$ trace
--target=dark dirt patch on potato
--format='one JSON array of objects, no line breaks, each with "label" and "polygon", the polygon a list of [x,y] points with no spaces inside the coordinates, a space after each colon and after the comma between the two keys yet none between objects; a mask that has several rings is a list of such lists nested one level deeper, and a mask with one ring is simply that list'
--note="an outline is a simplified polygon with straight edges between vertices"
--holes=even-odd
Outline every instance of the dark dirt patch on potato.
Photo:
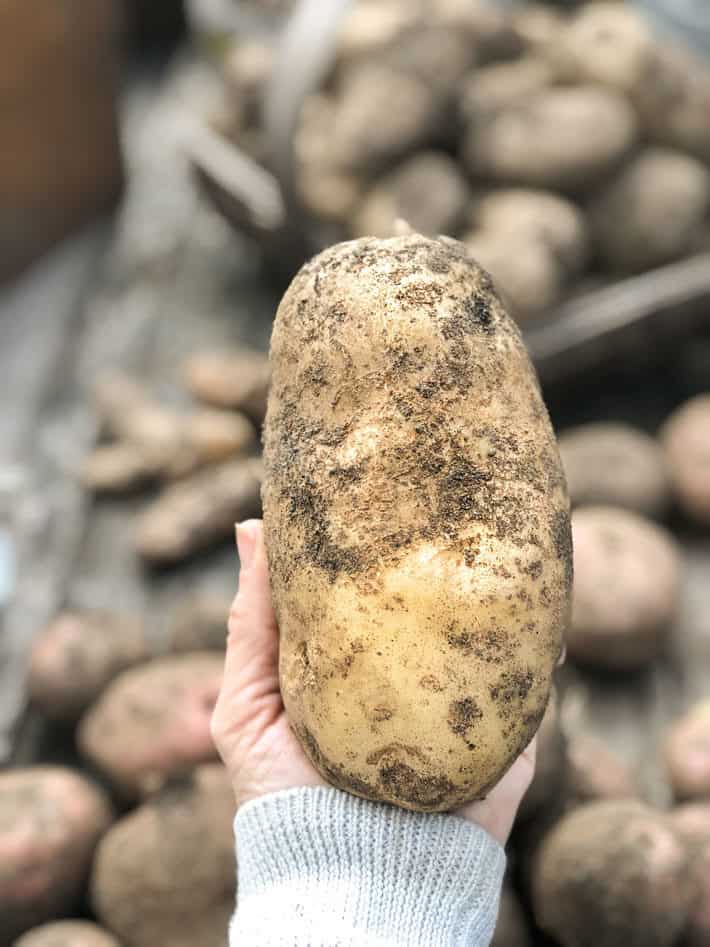
[{"label": "dark dirt patch on potato", "polygon": [[474,749],[476,744],[468,738],[468,733],[484,715],[474,697],[469,696],[459,700],[451,702],[447,719],[448,726],[456,735],[462,737],[470,749]]}]

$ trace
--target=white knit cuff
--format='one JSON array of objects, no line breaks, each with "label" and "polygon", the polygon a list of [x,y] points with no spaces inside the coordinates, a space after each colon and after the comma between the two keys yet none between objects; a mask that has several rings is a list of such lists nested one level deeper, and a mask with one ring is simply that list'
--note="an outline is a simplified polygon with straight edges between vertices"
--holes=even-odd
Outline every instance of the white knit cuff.
[{"label": "white knit cuff", "polygon": [[230,944],[253,947],[394,947],[455,947],[487,947],[494,931],[505,861],[503,848],[481,828],[453,815],[412,813],[389,805],[370,802],[329,787],[287,790],[254,800],[242,806],[235,820],[238,861],[238,906],[230,931]]}]

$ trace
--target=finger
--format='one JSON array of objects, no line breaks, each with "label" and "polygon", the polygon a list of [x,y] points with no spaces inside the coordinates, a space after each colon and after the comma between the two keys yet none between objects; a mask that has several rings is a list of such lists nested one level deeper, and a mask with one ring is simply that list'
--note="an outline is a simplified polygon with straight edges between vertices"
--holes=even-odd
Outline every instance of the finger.
[{"label": "finger", "polygon": [[261,521],[251,520],[240,525],[237,531],[241,565],[238,591],[230,610],[224,680],[224,690],[230,694],[258,685],[267,690],[278,690],[278,630],[271,600],[268,568]]}]

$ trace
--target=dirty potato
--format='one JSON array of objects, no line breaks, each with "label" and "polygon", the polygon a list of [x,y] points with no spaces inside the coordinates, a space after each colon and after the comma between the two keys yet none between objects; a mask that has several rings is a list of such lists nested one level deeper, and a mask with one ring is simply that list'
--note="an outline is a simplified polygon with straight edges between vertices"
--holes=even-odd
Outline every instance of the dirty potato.
[{"label": "dirty potato", "polygon": [[710,204],[710,172],[699,160],[669,149],[648,148],[623,167],[594,198],[589,207],[589,217],[598,255],[610,269],[633,272],[645,270],[673,260],[690,251],[701,232]]},{"label": "dirty potato", "polygon": [[492,111],[481,120],[472,121],[464,137],[462,158],[472,173],[500,182],[556,189],[585,189],[615,166],[631,149],[637,137],[637,122],[632,108],[625,98],[609,89],[589,85],[543,90],[512,105]]},{"label": "dirty potato", "polygon": [[504,310],[487,275],[456,241],[411,235],[387,240],[363,239],[331,247],[302,268],[279,306],[271,342],[273,377],[265,429],[264,520],[274,603],[281,633],[280,676],[285,705],[293,727],[311,761],[330,783],[359,795],[421,810],[445,810],[486,795],[532,738],[545,711],[567,617],[571,582],[571,556],[568,500],[556,445],[539,389],[517,329]]}]

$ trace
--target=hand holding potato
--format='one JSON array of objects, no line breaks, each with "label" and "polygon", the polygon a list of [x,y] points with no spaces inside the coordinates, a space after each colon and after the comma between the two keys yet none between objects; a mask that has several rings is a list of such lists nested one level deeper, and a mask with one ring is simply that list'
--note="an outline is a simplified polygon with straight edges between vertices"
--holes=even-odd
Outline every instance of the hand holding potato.
[{"label": "hand holding potato", "polygon": [[[231,777],[238,805],[271,793],[292,788],[326,785],[307,759],[287,720],[279,690],[278,667],[278,631],[270,597],[268,570],[260,521],[251,520],[238,527],[238,543],[241,566],[239,589],[230,613],[226,665],[222,688],[212,719],[213,736]],[[482,827],[502,844],[507,840],[519,803],[533,777],[536,745],[534,740],[485,800],[473,803],[458,811],[458,815]]]}]

